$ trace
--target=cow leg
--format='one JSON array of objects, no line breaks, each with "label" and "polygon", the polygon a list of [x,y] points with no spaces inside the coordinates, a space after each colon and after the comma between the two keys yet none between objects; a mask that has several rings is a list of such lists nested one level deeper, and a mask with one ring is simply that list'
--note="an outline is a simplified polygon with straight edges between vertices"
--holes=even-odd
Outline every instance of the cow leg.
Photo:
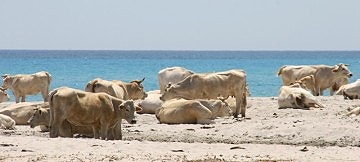
[{"label": "cow leg", "polygon": [[46,92],[42,92],[41,91],[44,102],[48,102],[48,91],[44,91]]},{"label": "cow leg", "polygon": [[94,136],[95,139],[99,139],[100,137],[99,133],[100,131],[99,132],[100,128],[98,125],[94,125],[93,127],[92,125]]},{"label": "cow leg", "polygon": [[107,124],[101,124],[101,139],[104,140],[108,140],[108,129],[109,131],[108,127],[109,128]]},{"label": "cow leg", "polygon": [[25,102],[25,95],[24,95],[22,96],[21,97],[21,102]]},{"label": "cow leg", "polygon": [[121,124],[121,123],[122,122],[118,122],[113,129],[113,135],[115,140],[122,140]]}]

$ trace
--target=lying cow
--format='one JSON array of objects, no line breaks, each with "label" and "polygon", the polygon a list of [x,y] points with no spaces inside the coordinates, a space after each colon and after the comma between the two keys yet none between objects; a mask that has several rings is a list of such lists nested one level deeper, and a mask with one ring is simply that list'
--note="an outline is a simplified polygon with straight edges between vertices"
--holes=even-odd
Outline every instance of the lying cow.
[{"label": "lying cow", "polygon": [[144,99],[147,95],[144,90],[142,83],[143,82],[145,78],[139,81],[140,80],[135,80],[128,83],[116,80],[110,81],[105,80],[100,78],[97,78],[87,83],[85,90],[87,92],[95,92],[93,93],[103,92],[115,97],[126,100],[132,99],[135,100],[140,99]]},{"label": "lying cow", "polygon": [[[40,107],[36,109],[34,114],[27,122],[30,127],[33,128],[37,126],[46,126],[40,130],[44,131],[49,131],[50,124],[49,126],[50,118],[50,109],[48,108],[40,108]],[[92,127],[88,126],[75,126],[71,124],[67,121],[64,121],[63,125],[66,127],[70,127],[72,135],[73,134],[77,134],[88,137],[93,137],[93,131]],[[66,136],[66,134],[62,134],[62,132],[59,132],[59,136]],[[43,129],[46,128],[48,129]]]},{"label": "lying cow", "polygon": [[165,102],[161,108],[156,110],[156,116],[160,123],[173,124],[209,124],[214,123],[214,119],[217,117],[228,116],[232,115],[232,112],[229,106],[224,102],[220,100],[192,100],[178,99],[174,99]]},{"label": "lying cow", "polygon": [[[49,108],[49,106],[48,102],[34,102],[36,103],[29,102],[25,102],[23,103],[13,104],[6,107],[0,110],[0,114],[3,114],[8,116],[15,120],[16,124],[19,125],[27,125],[27,121],[32,117],[36,110],[36,109],[41,108]],[[41,125],[40,127],[44,132],[47,128],[44,125]]]},{"label": "lying cow", "polygon": [[290,66],[283,66],[279,69],[278,74],[278,76],[281,76],[283,81],[283,86],[287,86],[302,78],[306,76],[313,75],[314,75],[315,83],[315,91],[314,95],[318,96],[319,95],[323,95],[323,91],[328,88],[329,88],[335,84],[338,79],[345,78],[349,78],[353,75],[347,67],[348,66],[342,63],[334,66],[318,65],[312,65]]},{"label": "lying cow", "polygon": [[146,94],[148,94],[146,98],[144,100],[140,100],[136,101],[136,105],[137,105],[142,108],[142,110],[136,113],[141,114],[155,114],[156,109],[160,108],[162,106],[163,102],[163,101],[160,100],[160,97],[161,95],[159,90],[155,90],[157,91],[151,91]]},{"label": "lying cow", "polygon": [[6,90],[0,87],[0,103],[3,102],[9,101],[10,100],[9,96],[6,91]]},{"label": "lying cow", "polygon": [[183,80],[175,84],[170,84],[164,92],[160,99],[164,101],[169,100],[174,98],[195,99],[216,99],[220,97],[226,98],[233,95],[236,99],[236,110],[233,115],[237,118],[240,110],[242,117],[245,117],[246,105],[247,105],[246,98],[246,73],[242,70],[230,70],[228,71],[215,73],[201,74],[194,74],[189,76]]},{"label": "lying cow", "polygon": [[192,71],[182,67],[169,67],[164,69],[163,69],[158,72],[158,78],[160,89],[160,93],[163,94],[167,85],[170,83],[176,83],[181,81],[187,77],[195,73]]},{"label": "lying cow", "polygon": [[282,86],[279,93],[278,102],[279,108],[301,108],[299,109],[314,107],[319,107],[323,108],[324,106],[317,100],[315,96],[314,96],[308,91],[302,88],[301,88],[299,84],[293,84],[295,85],[287,86]]},{"label": "lying cow", "polygon": [[347,78],[341,78],[337,80],[336,80],[334,84],[330,87],[330,94],[331,96],[335,94],[333,93],[337,94],[336,93],[340,88],[341,87],[347,84],[349,84],[349,79]]},{"label": "lying cow", "polygon": [[25,99],[26,95],[34,95],[40,92],[41,93],[45,103],[46,102],[48,101],[48,97],[50,85],[52,78],[50,74],[48,72],[42,71],[43,72],[38,72],[34,74],[20,74],[12,76],[7,74],[3,76],[3,83],[2,87],[5,89],[12,89],[14,95],[16,99],[16,103],[19,103],[21,97],[21,102],[25,102]]},{"label": "lying cow", "polygon": [[315,82],[314,75],[308,75],[310,76],[306,76],[294,82],[295,85],[296,83],[300,84],[301,87],[312,92],[312,94],[315,94]]},{"label": "lying cow", "polygon": [[335,93],[338,95],[343,95],[345,99],[360,99],[360,79],[358,79],[358,80],[352,83],[341,86],[337,92]]},{"label": "lying cow", "polygon": [[[134,111],[140,111],[137,106],[135,110],[134,102],[131,100],[122,100],[109,95],[105,93],[92,93],[66,87],[62,87],[52,91],[49,95],[50,99],[50,138],[59,137],[59,132],[63,132],[68,137],[72,137],[73,135],[70,129],[65,129],[62,123],[66,120],[72,124],[78,126],[92,126],[93,130],[94,138],[100,138],[104,140],[107,139],[111,139],[110,134],[108,134],[110,128],[114,128],[117,123],[121,126],[121,120],[124,119],[130,123],[135,123]],[[121,139],[121,127],[119,132],[114,133],[115,138]]]},{"label": "lying cow", "polygon": [[13,130],[15,129],[15,125],[17,123],[10,117],[6,115],[2,114],[0,114],[0,129],[9,129]]},{"label": "lying cow", "polygon": [[360,107],[357,107],[353,109],[348,113],[347,112],[346,116],[355,116],[360,114]]}]

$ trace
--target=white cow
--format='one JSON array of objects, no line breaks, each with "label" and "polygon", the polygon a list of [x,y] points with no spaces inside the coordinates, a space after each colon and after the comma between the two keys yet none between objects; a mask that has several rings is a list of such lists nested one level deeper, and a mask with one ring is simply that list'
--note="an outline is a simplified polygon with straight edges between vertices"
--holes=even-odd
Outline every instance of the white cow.
[{"label": "white cow", "polygon": [[310,92],[302,88],[301,88],[299,84],[294,84],[296,85],[286,86],[282,86],[279,93],[278,102],[279,108],[300,108],[319,107],[324,107]]},{"label": "white cow", "polygon": [[14,120],[10,117],[6,115],[0,114],[0,129],[11,129],[11,130],[15,129],[15,124],[16,124]]},{"label": "white cow", "polygon": [[155,114],[156,109],[160,108],[162,106],[163,102],[163,101],[160,100],[160,97],[161,95],[159,90],[154,90],[156,91],[151,91],[147,92],[148,96],[143,100],[137,100],[136,103],[138,106],[142,108],[142,111],[136,113],[143,114]]},{"label": "white cow", "polygon": [[51,75],[47,72],[43,71],[32,74],[20,74],[12,76],[7,74],[3,76],[3,83],[2,87],[5,89],[12,89],[14,95],[16,99],[16,103],[19,103],[21,97],[21,102],[25,102],[25,99],[26,95],[34,95],[40,92],[41,93],[45,103],[46,102],[48,101],[48,97],[50,86],[52,79]]},{"label": "white cow", "polygon": [[181,81],[187,77],[188,76],[193,74],[195,73],[190,70],[186,69],[182,67],[170,67],[163,69],[158,72],[158,78],[160,89],[160,93],[163,94],[167,85],[170,83],[176,83]]}]

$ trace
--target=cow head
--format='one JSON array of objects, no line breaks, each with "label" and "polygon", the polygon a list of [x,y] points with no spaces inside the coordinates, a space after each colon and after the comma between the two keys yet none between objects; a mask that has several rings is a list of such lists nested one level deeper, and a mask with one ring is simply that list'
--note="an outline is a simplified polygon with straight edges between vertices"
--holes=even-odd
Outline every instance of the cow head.
[{"label": "cow head", "polygon": [[124,101],[119,105],[120,113],[123,119],[125,119],[127,122],[131,124],[135,124],[136,122],[134,113],[137,112],[141,111],[142,110],[141,107],[137,106],[134,106],[134,102],[131,100],[126,100]]},{"label": "cow head", "polygon": [[222,117],[223,116],[231,116],[233,114],[232,110],[230,106],[226,101],[228,97],[227,98],[219,97],[218,98],[221,102],[220,108],[218,116]]},{"label": "cow head", "polygon": [[172,99],[177,97],[177,92],[174,87],[174,84],[170,83],[166,86],[164,93],[160,96],[160,100],[165,101]]},{"label": "cow head", "polygon": [[7,89],[11,87],[13,81],[11,80],[13,80],[11,76],[8,74],[6,74],[2,76],[3,78],[3,83],[2,87],[3,89]]},{"label": "cow head", "polygon": [[128,92],[132,100],[133,99],[135,100],[140,99],[145,99],[147,96],[146,91],[145,93],[144,87],[142,83],[145,79],[144,77],[142,80],[134,80],[130,82],[131,84],[131,86],[130,91],[128,88]]},{"label": "cow head", "polygon": [[352,74],[348,68],[349,65],[341,63],[339,64],[334,66],[332,70],[332,72],[337,73],[342,77],[343,76],[347,77],[348,78],[352,77]]},{"label": "cow head", "polygon": [[32,117],[27,121],[27,125],[28,123],[32,129],[33,128],[40,125],[49,125],[50,115],[46,109],[40,108],[38,107],[34,109],[34,113]]},{"label": "cow head", "polygon": [[10,100],[9,95],[7,93],[6,89],[3,89],[1,86],[0,89],[0,102],[5,102]]}]

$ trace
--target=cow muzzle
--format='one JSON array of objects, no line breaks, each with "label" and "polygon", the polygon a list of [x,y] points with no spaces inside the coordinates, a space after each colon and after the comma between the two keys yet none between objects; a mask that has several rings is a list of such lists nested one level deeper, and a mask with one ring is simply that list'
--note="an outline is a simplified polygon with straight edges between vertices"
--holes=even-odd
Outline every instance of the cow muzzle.
[{"label": "cow muzzle", "polygon": [[349,78],[353,76],[353,74],[351,72],[348,76]]},{"label": "cow muzzle", "polygon": [[132,121],[131,119],[130,124],[136,124],[137,122],[135,119],[133,120]]}]

